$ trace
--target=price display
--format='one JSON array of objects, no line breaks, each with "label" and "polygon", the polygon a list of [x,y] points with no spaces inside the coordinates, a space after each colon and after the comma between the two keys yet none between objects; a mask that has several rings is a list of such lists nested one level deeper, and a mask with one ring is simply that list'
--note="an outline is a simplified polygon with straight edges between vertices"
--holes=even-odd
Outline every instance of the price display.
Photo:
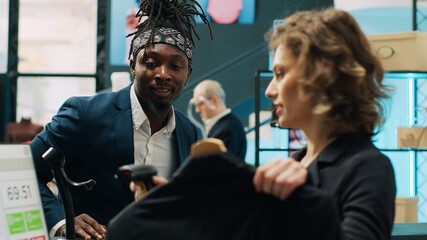
[{"label": "price display", "polygon": [[17,145],[4,145],[0,144],[0,240],[19,240],[23,239],[34,240],[48,240],[46,225],[35,171],[31,154],[30,146],[21,144]]},{"label": "price display", "polygon": [[28,180],[9,181],[0,183],[0,189],[4,207],[8,208],[13,207],[22,206],[32,204],[36,204],[39,196],[33,195],[36,187],[34,180],[30,179]]}]

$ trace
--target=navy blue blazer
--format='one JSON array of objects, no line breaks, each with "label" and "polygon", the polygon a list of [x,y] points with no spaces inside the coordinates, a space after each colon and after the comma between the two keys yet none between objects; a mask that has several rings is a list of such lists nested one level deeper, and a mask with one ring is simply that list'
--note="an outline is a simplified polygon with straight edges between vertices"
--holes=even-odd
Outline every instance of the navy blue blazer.
[{"label": "navy blue blazer", "polygon": [[[48,229],[52,228],[58,221],[65,218],[62,205],[46,186],[46,183],[52,180],[51,170],[41,156],[51,146],[61,151],[66,158],[65,171],[70,178],[75,181],[85,181],[92,178],[98,183],[90,192],[83,188],[70,187],[76,216],[82,213],[87,213],[100,223],[106,225],[117,213],[134,200],[128,185],[120,182],[113,177],[119,166],[134,163],[134,150],[133,127],[130,98],[130,86],[116,92],[104,93],[89,97],[73,97],[69,99],[62,105],[57,114],[39,135],[32,141],[31,146],[40,188]],[[200,139],[200,134],[197,129],[184,114],[175,110],[176,127],[173,134],[176,146],[176,159],[178,167],[189,155],[191,144]]]},{"label": "navy blue blazer", "polygon": [[229,153],[233,154],[243,161],[245,160],[247,145],[246,133],[245,132],[242,124],[238,118],[231,113],[229,113],[217,121],[211,129],[207,135],[207,137],[212,138],[217,138],[222,140],[227,148]]}]

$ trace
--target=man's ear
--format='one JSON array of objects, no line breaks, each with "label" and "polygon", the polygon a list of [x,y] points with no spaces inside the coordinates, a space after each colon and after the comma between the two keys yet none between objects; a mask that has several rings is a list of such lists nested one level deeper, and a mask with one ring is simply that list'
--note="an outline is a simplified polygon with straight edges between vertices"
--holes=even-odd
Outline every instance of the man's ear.
[{"label": "man's ear", "polygon": [[132,81],[135,77],[135,62],[132,60],[130,60],[130,70],[132,77]]},{"label": "man's ear", "polygon": [[192,69],[190,65],[188,68],[188,73],[187,78],[184,84],[184,86],[188,84],[189,83],[189,79],[192,72]]},{"label": "man's ear", "polygon": [[213,96],[208,100],[215,105],[217,105],[219,101],[219,100],[218,96],[215,95]]},{"label": "man's ear", "polygon": [[192,72],[192,68],[193,67],[189,66],[188,71],[187,82]]}]

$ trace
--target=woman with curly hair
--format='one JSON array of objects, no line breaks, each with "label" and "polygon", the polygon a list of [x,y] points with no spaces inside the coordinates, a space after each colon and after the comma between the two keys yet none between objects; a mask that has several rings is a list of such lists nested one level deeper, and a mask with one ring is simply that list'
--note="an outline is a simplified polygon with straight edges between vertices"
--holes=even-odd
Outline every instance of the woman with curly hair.
[{"label": "woman with curly hair", "polygon": [[389,90],[383,83],[383,69],[379,61],[372,52],[368,40],[352,16],[346,12],[333,9],[327,9],[320,11],[299,12],[287,18],[283,24],[278,26],[267,34],[270,47],[274,50],[273,67],[274,76],[267,88],[265,94],[274,101],[275,113],[281,127],[302,129],[307,139],[307,146],[287,159],[278,159],[263,165],[257,169],[253,181],[257,191],[273,195],[281,199],[288,199],[296,189],[305,184],[314,185],[328,194],[335,201],[341,222],[342,239],[390,239],[391,230],[393,225],[396,188],[394,172],[390,160],[373,145],[372,138],[383,121],[383,108],[380,101],[387,98]]}]

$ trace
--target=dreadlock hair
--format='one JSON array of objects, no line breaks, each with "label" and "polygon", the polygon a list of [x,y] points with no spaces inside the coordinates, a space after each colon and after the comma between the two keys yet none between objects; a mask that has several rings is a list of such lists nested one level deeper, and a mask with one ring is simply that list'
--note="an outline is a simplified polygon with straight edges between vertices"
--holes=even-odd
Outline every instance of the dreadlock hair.
[{"label": "dreadlock hair", "polygon": [[[141,0],[138,11],[135,16],[138,18],[139,23],[136,28],[136,31],[127,35],[126,37],[133,36],[131,43],[129,54],[129,59],[131,58],[133,51],[133,44],[135,39],[141,34],[151,29],[151,31],[148,44],[153,45],[154,43],[154,33],[156,27],[169,27],[177,30],[182,33],[184,37],[189,39],[191,45],[195,47],[193,36],[193,32],[199,41],[200,38],[195,29],[195,25],[196,23],[194,17],[199,16],[204,23],[208,25],[210,36],[212,40],[212,31],[208,20],[200,4],[195,0]],[[141,22],[142,17],[149,17],[145,21]],[[188,45],[189,44],[186,40],[184,44]]]}]

